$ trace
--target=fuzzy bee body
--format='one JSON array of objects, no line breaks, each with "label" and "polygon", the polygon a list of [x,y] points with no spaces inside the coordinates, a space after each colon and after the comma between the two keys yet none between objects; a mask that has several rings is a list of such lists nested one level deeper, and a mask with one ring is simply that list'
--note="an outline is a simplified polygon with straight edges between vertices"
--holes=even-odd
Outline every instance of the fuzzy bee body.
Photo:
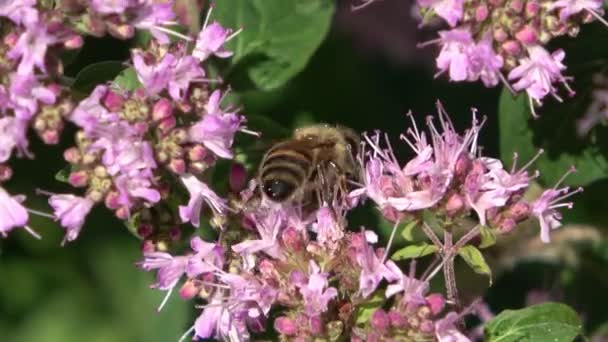
[{"label": "fuzzy bee body", "polygon": [[293,200],[304,201],[309,200],[314,193],[325,192],[331,192],[334,187],[344,188],[347,179],[358,179],[358,169],[356,161],[360,140],[358,135],[349,128],[322,124],[319,124],[296,129],[292,138],[280,142],[271,147],[264,156],[258,172],[258,182],[265,197],[272,201],[281,203]]}]

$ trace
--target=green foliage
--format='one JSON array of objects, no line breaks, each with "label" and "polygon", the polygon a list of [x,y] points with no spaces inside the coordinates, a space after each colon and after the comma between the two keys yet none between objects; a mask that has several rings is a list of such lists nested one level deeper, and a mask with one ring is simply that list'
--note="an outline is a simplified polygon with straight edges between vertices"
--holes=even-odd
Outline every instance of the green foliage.
[{"label": "green foliage", "polygon": [[76,91],[86,96],[98,85],[113,80],[125,67],[124,63],[117,61],[106,61],[102,62],[91,64],[83,68],[76,76],[74,83],[72,84],[72,88]]},{"label": "green foliage", "polygon": [[409,241],[413,241],[414,239],[413,232],[414,228],[416,228],[419,222],[416,220],[414,220],[406,224],[401,233],[401,235],[405,240]]},{"label": "green foliage", "polygon": [[114,84],[120,88],[124,90],[131,91],[138,89],[141,85],[134,69],[132,68],[125,68],[114,80]]},{"label": "green foliage", "polygon": [[496,244],[496,236],[492,229],[487,226],[482,226],[480,230],[481,242],[479,246],[482,249],[490,247]]},{"label": "green foliage", "polygon": [[458,255],[462,257],[472,270],[479,274],[485,275],[489,276],[490,284],[492,283],[492,277],[491,270],[486,261],[483,255],[480,250],[473,246],[469,245],[461,247],[458,251]]},{"label": "green foliage", "polygon": [[422,243],[407,246],[399,250],[392,255],[391,259],[396,260],[402,260],[406,259],[419,258],[428,255],[436,253],[438,251],[438,247],[434,245],[427,243]]},{"label": "green foliage", "polygon": [[485,325],[485,337],[488,342],[559,342],[570,342],[581,333],[582,325],[580,318],[571,308],[566,305],[558,303],[546,303],[519,310],[505,310]]},{"label": "green foliage", "polygon": [[370,298],[361,304],[357,307],[357,311],[355,315],[356,318],[355,323],[358,324],[364,324],[368,322],[376,309],[383,307],[382,306],[384,303],[385,299],[384,295],[384,291],[376,291]]},{"label": "green foliage", "polygon": [[[302,70],[308,62],[312,54],[319,46],[328,32],[335,6],[332,1],[320,0],[297,0],[293,1],[275,0],[223,0],[216,3],[213,16],[224,26],[236,29],[245,28],[242,32],[228,43],[228,48],[235,53],[229,62],[232,63],[232,71],[237,73],[243,71],[255,87],[264,90],[276,89]],[[237,75],[230,75],[238,79]]]},{"label": "green foliage", "polygon": [[[567,124],[567,114],[571,109],[572,104],[562,104],[563,109],[544,113],[543,116],[551,116],[553,129],[542,126],[550,119],[543,117],[534,122],[529,107],[527,98],[524,94],[514,98],[507,90],[503,90],[500,100],[499,107],[500,139],[501,156],[504,163],[510,166],[514,153],[517,153],[521,164],[533,158],[540,149],[544,149],[545,153],[540,156],[536,164],[541,173],[541,178],[549,185],[555,184],[572,165],[578,170],[565,180],[565,184],[574,185],[585,185],[608,176],[608,161],[597,146],[583,144],[575,135],[575,128],[573,124]],[[562,121],[559,125],[555,125],[555,121]],[[580,104],[575,108],[581,108]]]}]

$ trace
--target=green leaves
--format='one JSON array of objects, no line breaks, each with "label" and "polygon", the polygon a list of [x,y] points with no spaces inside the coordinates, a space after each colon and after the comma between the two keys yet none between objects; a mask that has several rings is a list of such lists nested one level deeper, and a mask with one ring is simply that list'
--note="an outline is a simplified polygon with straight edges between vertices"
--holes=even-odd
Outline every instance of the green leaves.
[{"label": "green leaves", "polygon": [[403,248],[394,253],[391,259],[396,260],[401,260],[408,259],[417,258],[432,254],[438,251],[438,247],[434,245],[427,243],[422,243],[414,245],[410,245]]},{"label": "green leaves", "polygon": [[122,71],[114,80],[114,84],[124,90],[131,91],[135,90],[141,86],[141,84],[134,69],[132,68],[127,68]]},{"label": "green leaves", "polygon": [[524,342],[528,341],[541,342],[570,342],[581,333],[582,324],[576,313],[566,305],[557,303],[546,303],[519,310],[505,310],[485,325],[485,339],[489,342]]},{"label": "green leaves", "polygon": [[482,253],[475,247],[471,245],[466,246],[462,247],[458,250],[458,255],[462,257],[465,261],[475,272],[479,274],[486,275],[490,278],[490,283],[492,282],[491,275],[491,270],[484,258]]},{"label": "green leaves", "polygon": [[514,153],[518,154],[521,165],[534,157],[539,149],[545,149],[545,153],[539,157],[536,165],[541,172],[541,178],[549,185],[555,184],[572,165],[578,170],[565,180],[566,185],[585,185],[608,176],[608,161],[596,145],[585,144],[575,136],[575,125],[571,113],[576,113],[572,108],[584,108],[584,104],[573,102],[566,104],[560,104],[560,108],[548,103],[541,117],[533,121],[526,95],[521,95],[514,98],[507,90],[503,90],[500,99],[499,108],[500,142],[501,156],[506,165],[511,164]]},{"label": "green leaves", "polygon": [[121,62],[115,61],[105,61],[89,65],[81,70],[77,75],[72,87],[74,89],[83,94],[88,94],[98,85],[114,79],[126,66]]},{"label": "green leaves", "polygon": [[320,0],[295,0],[291,1],[277,0],[223,0],[217,2],[212,16],[224,26],[236,29],[243,27],[243,31],[228,43],[228,49],[235,53],[231,60],[233,72],[243,71],[256,87],[263,90],[271,90],[279,87],[303,69],[314,52],[323,40],[329,29],[335,5],[332,1]]},{"label": "green leaves", "polygon": [[378,291],[366,301],[357,307],[357,311],[355,315],[356,319],[356,324],[364,324],[369,321],[375,310],[379,309],[383,304],[385,299],[384,295],[384,291]]}]

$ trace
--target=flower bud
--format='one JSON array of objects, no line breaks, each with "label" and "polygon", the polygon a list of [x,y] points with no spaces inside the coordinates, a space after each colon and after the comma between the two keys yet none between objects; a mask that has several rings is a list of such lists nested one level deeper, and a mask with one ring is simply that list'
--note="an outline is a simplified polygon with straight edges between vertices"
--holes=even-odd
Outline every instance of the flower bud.
[{"label": "flower bud", "polygon": [[420,325],[420,331],[428,334],[434,332],[435,329],[434,324],[433,322],[429,320],[424,320]]},{"label": "flower bud", "polygon": [[502,42],[506,40],[509,36],[507,32],[501,27],[498,27],[493,30],[493,38],[498,42]]},{"label": "flower bud", "polygon": [[509,218],[504,218],[499,224],[497,228],[498,230],[501,234],[505,234],[510,232],[515,228],[516,224],[516,223],[513,219]]},{"label": "flower bud", "polygon": [[112,90],[109,90],[106,94],[104,99],[103,102],[104,106],[110,110],[110,111],[117,112],[121,110],[123,106],[124,102],[124,98],[123,97]]},{"label": "flower bud", "polygon": [[12,176],[13,172],[10,166],[6,165],[0,165],[0,182],[3,182],[9,180]]},{"label": "flower bud", "polygon": [[77,49],[83,46],[83,38],[79,35],[73,34],[75,35],[70,36],[63,44],[65,48],[69,50],[73,49]]},{"label": "flower bud", "polygon": [[174,226],[169,229],[169,236],[172,241],[178,241],[181,239],[182,233],[181,229],[177,226]]},{"label": "flower bud", "polygon": [[435,315],[439,314],[443,309],[445,305],[445,301],[444,297],[440,294],[431,294],[425,298],[430,309],[432,314]]},{"label": "flower bud", "polygon": [[245,168],[242,164],[238,163],[234,163],[231,167],[229,175],[229,185],[232,192],[237,193],[244,189],[247,182],[247,172]]},{"label": "flower bud", "polygon": [[162,98],[154,104],[152,114],[152,119],[157,122],[169,117],[172,115],[172,108],[171,101],[165,98]]},{"label": "flower bud", "polygon": [[537,43],[538,39],[538,34],[536,30],[532,26],[528,25],[526,25],[520,30],[515,34],[516,39],[522,43],[526,45],[531,45]]},{"label": "flower bud", "polygon": [[188,156],[191,161],[200,161],[204,160],[208,153],[206,148],[201,145],[194,145],[188,152]]},{"label": "flower bud", "polygon": [[404,328],[407,326],[407,322],[403,315],[397,310],[393,309],[388,313],[391,325],[396,328],[401,329],[399,328]]},{"label": "flower bud", "polygon": [[106,196],[104,202],[107,208],[110,209],[116,209],[120,206],[119,199],[120,194],[114,191],[110,191]]},{"label": "flower bud", "polygon": [[153,241],[151,240],[144,240],[141,245],[141,249],[142,253],[154,252],[155,250],[155,245]]},{"label": "flower bud", "polygon": [[297,332],[297,326],[294,320],[284,316],[283,316],[276,318],[274,322],[274,327],[280,334],[288,336],[294,336]]},{"label": "flower bud", "polygon": [[482,22],[487,19],[489,13],[487,5],[482,3],[476,8],[475,13],[475,20],[478,22]]},{"label": "flower bud", "polygon": [[323,333],[323,322],[320,316],[314,316],[310,318],[309,322],[310,326],[310,330],[313,336],[314,335],[319,335]]},{"label": "flower bud", "polygon": [[383,330],[387,329],[390,323],[390,319],[388,315],[382,308],[375,310],[375,311],[372,315],[370,322],[371,325],[373,329]]},{"label": "flower bud", "polygon": [[509,208],[507,213],[509,217],[516,221],[521,221],[526,219],[530,216],[531,208],[529,204],[525,202],[517,202]]},{"label": "flower bud", "polygon": [[187,280],[182,286],[179,291],[179,295],[182,299],[187,300],[194,298],[198,293],[200,289],[196,286],[192,280]]},{"label": "flower bud", "polygon": [[512,56],[516,56],[520,54],[522,50],[521,51],[521,46],[519,42],[515,40],[509,40],[504,42],[501,46],[503,50],[507,54]]},{"label": "flower bud", "polygon": [[147,223],[144,223],[140,225],[137,230],[137,234],[142,238],[145,239],[151,236],[151,235],[154,231],[154,229],[152,225]]},{"label": "flower bud", "polygon": [[462,196],[458,194],[452,194],[448,199],[445,207],[446,211],[449,216],[454,216],[458,214],[464,207],[464,202]]},{"label": "flower bud", "polygon": [[71,173],[68,177],[68,181],[72,186],[77,187],[83,187],[87,185],[88,183],[88,175],[86,171],[82,170],[80,171],[76,171]]},{"label": "flower bud", "polygon": [[365,339],[365,341],[370,342],[381,342],[379,334],[373,331],[369,331]]},{"label": "flower bud", "polygon": [[296,252],[302,251],[304,249],[304,245],[302,237],[300,233],[295,229],[291,227],[287,227],[281,234],[281,236],[283,243],[288,250]]},{"label": "flower bud", "polygon": [[56,130],[45,130],[40,136],[43,142],[48,145],[55,145],[59,143],[60,133]]},{"label": "flower bud", "polygon": [[81,159],[81,155],[79,151],[76,147],[73,147],[66,149],[63,154],[64,159],[69,163],[71,164],[75,164],[79,163]]},{"label": "flower bud", "polygon": [[108,32],[113,36],[119,39],[124,40],[131,38],[134,34],[135,30],[133,26],[126,24],[119,25],[111,24],[107,26]]},{"label": "flower bud", "polygon": [[522,0],[511,0],[509,4],[509,9],[516,13],[520,13],[524,8],[524,5]]},{"label": "flower bud", "polygon": [[540,6],[538,2],[536,1],[527,1],[525,8],[525,14],[527,18],[532,18],[538,15],[538,14],[540,10]]},{"label": "flower bud", "polygon": [[175,159],[171,159],[171,160],[168,167],[174,173],[179,175],[185,173],[186,169],[186,164],[184,160],[180,158],[173,158]]},{"label": "flower bud", "polygon": [[115,216],[120,219],[123,220],[124,220],[128,219],[129,215],[129,211],[127,207],[124,206],[120,206],[115,212]]}]

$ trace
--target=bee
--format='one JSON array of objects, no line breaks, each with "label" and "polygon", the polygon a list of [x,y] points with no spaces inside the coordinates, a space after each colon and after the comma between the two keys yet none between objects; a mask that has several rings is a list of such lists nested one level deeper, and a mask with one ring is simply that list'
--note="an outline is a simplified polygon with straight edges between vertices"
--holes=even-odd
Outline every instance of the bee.
[{"label": "bee", "polygon": [[273,202],[278,203],[300,202],[301,203],[313,201],[316,193],[317,201],[328,200],[328,196],[338,197],[347,193],[349,181],[359,181],[359,168],[356,161],[360,145],[360,137],[354,130],[341,126],[334,126],[327,124],[316,124],[296,129],[291,138],[274,144],[264,155],[259,168],[257,181],[263,196]]}]

